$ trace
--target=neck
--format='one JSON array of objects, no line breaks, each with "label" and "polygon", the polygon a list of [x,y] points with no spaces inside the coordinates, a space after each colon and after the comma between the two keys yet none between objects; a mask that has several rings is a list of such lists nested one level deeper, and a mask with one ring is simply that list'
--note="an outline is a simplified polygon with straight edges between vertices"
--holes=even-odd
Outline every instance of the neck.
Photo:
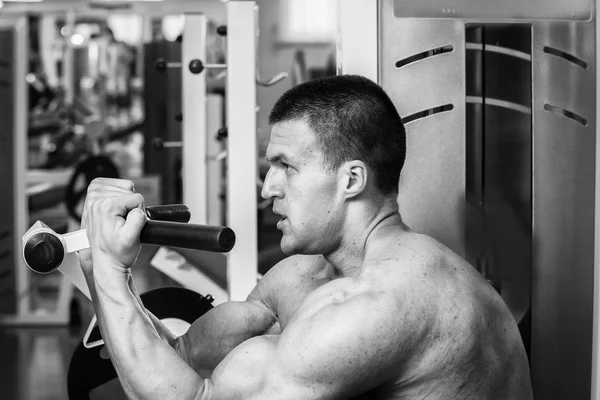
[{"label": "neck", "polygon": [[326,261],[335,268],[336,272],[345,277],[357,276],[362,272],[364,259],[368,248],[369,240],[379,235],[382,231],[391,226],[404,226],[399,211],[395,198],[393,201],[385,201],[383,205],[368,204],[370,205],[361,204],[349,210],[345,223],[342,230],[342,236],[339,245],[332,251],[324,255]]}]

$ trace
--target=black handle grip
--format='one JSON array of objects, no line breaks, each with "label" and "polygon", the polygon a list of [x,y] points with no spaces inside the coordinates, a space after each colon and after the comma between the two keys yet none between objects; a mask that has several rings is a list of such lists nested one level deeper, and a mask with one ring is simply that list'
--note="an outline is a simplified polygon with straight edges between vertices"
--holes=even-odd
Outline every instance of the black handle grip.
[{"label": "black handle grip", "polygon": [[145,208],[146,215],[150,220],[159,221],[166,221],[186,223],[190,220],[191,216],[191,212],[187,206],[182,204],[174,204],[172,205],[149,206]]},{"label": "black handle grip", "polygon": [[214,252],[228,252],[233,248],[236,239],[235,234],[231,228],[227,227],[201,225],[162,221],[156,221],[148,220],[141,232],[140,239],[142,243],[146,244],[200,250]]}]

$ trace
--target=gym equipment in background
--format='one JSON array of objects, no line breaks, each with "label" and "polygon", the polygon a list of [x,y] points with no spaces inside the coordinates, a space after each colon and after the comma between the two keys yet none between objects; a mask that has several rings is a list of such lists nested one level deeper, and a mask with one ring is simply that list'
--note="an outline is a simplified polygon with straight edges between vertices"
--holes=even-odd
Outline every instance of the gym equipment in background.
[{"label": "gym equipment in background", "polygon": [[[153,60],[147,59],[148,67],[156,76],[178,70],[181,76],[181,111],[182,133],[181,140],[173,140],[160,136],[148,138],[146,150],[152,151],[154,145],[165,151],[182,151],[182,202],[189,206],[193,215],[192,222],[204,224],[213,218],[221,218],[222,213],[214,210],[213,205],[222,203],[222,181],[226,180],[225,197],[226,225],[231,227],[239,238],[243,237],[226,257],[222,255],[209,252],[196,252],[193,257],[194,277],[186,268],[172,268],[170,251],[158,251],[150,263],[169,277],[191,289],[202,292],[201,286],[212,276],[226,275],[225,288],[228,300],[244,300],[257,283],[258,250],[257,229],[257,181],[258,173],[256,127],[256,85],[273,85],[288,75],[279,74],[271,79],[261,80],[256,70],[257,6],[253,1],[230,1],[225,4],[228,26],[219,30],[226,38],[226,64],[206,62],[206,44],[208,24],[206,16],[199,14],[185,14],[179,59],[169,59],[170,55],[161,55]],[[226,82],[226,123],[207,129],[207,68],[200,69],[200,62],[204,66],[210,65],[224,71]],[[215,140],[215,133],[225,125],[227,130],[226,149],[221,149],[221,141]],[[174,121],[179,111],[173,110],[169,122]],[[226,156],[226,166],[216,167]],[[190,71],[190,65],[199,67]]]}]

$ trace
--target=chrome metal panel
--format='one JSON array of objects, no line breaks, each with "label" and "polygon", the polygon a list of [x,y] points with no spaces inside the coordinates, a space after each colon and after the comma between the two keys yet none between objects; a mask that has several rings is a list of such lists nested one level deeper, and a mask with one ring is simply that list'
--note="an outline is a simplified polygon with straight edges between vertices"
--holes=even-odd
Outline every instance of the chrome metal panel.
[{"label": "chrome metal panel", "polygon": [[[533,77],[533,166],[534,170],[533,189],[533,220],[534,238],[532,300],[532,348],[531,355],[532,379],[536,399],[590,399],[591,388],[594,260],[596,85],[595,40],[595,23],[539,23],[533,24],[532,53]],[[585,126],[563,115],[551,113],[543,109],[546,104],[558,106],[583,117],[588,121]],[[572,62],[544,51],[547,45],[584,60],[587,64],[586,70]]]},{"label": "chrome metal panel", "polygon": [[[390,96],[402,117],[451,103],[454,108],[450,111],[433,114],[406,124],[407,136],[407,157],[400,183],[399,205],[401,213],[406,223],[417,231],[431,235],[459,254],[464,255],[465,160],[465,23],[458,21],[400,20],[393,16],[393,0],[385,0],[380,3],[380,83]],[[453,51],[430,56],[397,69],[396,63],[410,56],[451,45]]]}]

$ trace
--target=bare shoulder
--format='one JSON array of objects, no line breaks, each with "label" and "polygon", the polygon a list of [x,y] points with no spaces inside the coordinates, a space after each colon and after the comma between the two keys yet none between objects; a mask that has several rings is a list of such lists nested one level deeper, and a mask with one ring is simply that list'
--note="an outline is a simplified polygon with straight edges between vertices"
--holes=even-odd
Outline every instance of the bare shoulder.
[{"label": "bare shoulder", "polygon": [[[484,297],[488,300],[499,300],[499,296],[488,282],[464,259],[437,240],[427,235],[410,232],[399,235],[391,235],[375,243],[370,250],[365,262],[367,269],[374,278],[379,278],[382,284],[386,284],[398,288],[404,293],[408,290],[414,292],[416,298],[418,293],[435,293],[450,296],[457,300],[466,299],[472,296]],[[435,299],[427,299],[428,303]]]},{"label": "bare shoulder", "polygon": [[[374,252],[371,261],[374,279],[410,306],[404,308],[403,318],[408,321],[420,321],[425,333],[422,341],[417,343],[419,358],[415,363],[414,377],[435,381],[443,375],[441,371],[449,369],[459,371],[454,382],[446,381],[448,390],[454,390],[457,396],[462,392],[477,393],[478,398],[489,398],[494,393],[504,393],[507,398],[530,398],[529,369],[525,352],[516,322],[499,294],[476,270],[461,257],[436,240],[425,235],[411,233],[390,242],[378,243],[382,250]],[[472,369],[474,365],[486,366],[478,370]],[[402,382],[410,387],[411,381]],[[454,357],[445,357],[450,353]]]},{"label": "bare shoulder", "polygon": [[[389,291],[409,302],[412,306],[406,311],[435,322],[437,327],[446,326],[458,335],[466,333],[473,334],[475,330],[488,330],[494,324],[511,327],[511,331],[508,336],[514,337],[518,333],[511,314],[501,297],[480,273],[464,259],[435,239],[422,234],[410,233],[397,240],[380,243],[382,251],[373,251],[374,255],[368,259],[372,280]],[[462,328],[471,332],[460,332]],[[487,323],[481,323],[484,318]]]},{"label": "bare shoulder", "polygon": [[[303,351],[302,357],[311,365],[318,378],[346,387],[340,393],[351,387],[354,394],[365,392],[392,382],[405,370],[404,365],[410,362],[418,348],[415,344],[421,340],[417,333],[426,325],[416,321],[408,322],[404,320],[405,310],[410,305],[387,291],[370,285],[359,278],[344,278],[334,279],[318,288],[308,295],[282,334],[279,342],[282,349],[287,353]],[[320,361],[310,359],[309,355],[319,355]],[[293,343],[295,348],[289,348],[287,343]]]},{"label": "bare shoulder", "polygon": [[322,279],[327,279],[327,264],[322,256],[295,255],[284,259],[274,266],[263,276],[249,296],[249,300],[258,301],[264,304],[274,311],[284,326],[306,296],[322,283]]},{"label": "bare shoulder", "polygon": [[279,290],[282,286],[293,285],[306,278],[313,275],[325,267],[327,263],[322,256],[295,255],[283,259],[270,269],[260,280],[251,295],[255,297],[263,297],[265,294],[270,293],[275,289]]}]

